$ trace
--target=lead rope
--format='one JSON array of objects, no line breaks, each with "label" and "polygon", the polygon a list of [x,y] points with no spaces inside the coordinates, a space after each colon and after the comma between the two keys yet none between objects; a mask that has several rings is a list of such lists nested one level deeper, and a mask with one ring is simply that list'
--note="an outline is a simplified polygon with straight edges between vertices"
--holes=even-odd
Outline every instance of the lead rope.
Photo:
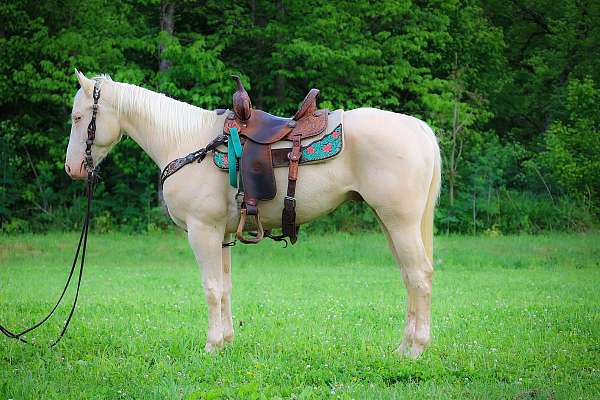
[{"label": "lead rope", "polygon": [[100,82],[97,80],[94,85],[93,94],[92,117],[87,129],[87,136],[84,162],[83,162],[88,173],[87,178],[86,192],[87,202],[86,213],[73,263],[66,283],[58,300],[50,312],[40,321],[31,327],[19,333],[14,333],[0,324],[0,331],[7,337],[18,340],[24,343],[32,344],[25,340],[22,336],[36,329],[46,322],[54,313],[62,301],[69,286],[73,276],[81,250],[81,258],[76,291],[72,306],[62,329],[56,340],[50,344],[49,348],[54,347],[63,337],[68,327],[74,313],[79,295],[87,245],[88,232],[91,219],[91,209],[93,197],[93,191],[98,177],[96,168],[94,168],[91,149],[95,138],[96,130],[96,120],[100,95]]},{"label": "lead rope", "polygon": [[88,173],[88,179],[86,189],[87,204],[86,213],[77,248],[69,274],[67,281],[58,300],[50,312],[44,318],[34,325],[26,329],[19,333],[14,333],[0,324],[0,331],[7,337],[18,340],[24,343],[32,344],[22,337],[26,334],[36,329],[46,322],[54,313],[62,301],[70,284],[76,268],[80,253],[81,251],[81,257],[76,291],[74,300],[68,316],[60,333],[56,340],[49,345],[49,349],[53,347],[61,340],[65,333],[74,313],[76,306],[80,289],[86,251],[89,226],[91,219],[91,208],[96,175],[93,173]]}]

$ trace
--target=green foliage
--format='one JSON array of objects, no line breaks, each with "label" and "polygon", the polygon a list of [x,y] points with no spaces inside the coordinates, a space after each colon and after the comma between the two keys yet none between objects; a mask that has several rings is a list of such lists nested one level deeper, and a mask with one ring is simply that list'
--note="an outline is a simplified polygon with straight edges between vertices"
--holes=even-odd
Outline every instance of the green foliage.
[{"label": "green foliage", "polygon": [[[598,372],[600,325],[598,283],[600,279],[598,234],[585,234],[489,237],[462,237],[453,235],[435,238],[436,260],[432,302],[432,345],[417,362],[397,356],[394,352],[405,329],[406,292],[399,271],[382,233],[307,235],[291,250],[269,241],[256,246],[235,246],[232,251],[234,281],[232,302],[236,338],[219,354],[204,354],[207,314],[198,266],[183,232],[139,235],[93,235],[89,244],[82,291],[70,328],[56,349],[44,347],[58,334],[69,307],[58,308],[56,316],[34,334],[37,348],[0,337],[0,398],[7,399],[252,399],[594,399],[600,391]],[[47,311],[64,281],[77,233],[22,236],[0,237],[0,306],[2,321],[9,328],[28,326]]]},{"label": "green foliage", "polygon": [[569,0],[558,2],[550,0],[515,1],[507,0],[494,0],[482,3],[491,22],[496,26],[502,27],[507,45],[504,52],[507,68],[503,73],[503,79],[509,83],[501,86],[501,90],[490,98],[497,112],[494,125],[500,134],[514,136],[525,141],[534,141],[539,133],[543,133],[553,121],[562,119],[566,106],[565,102],[567,82],[573,78],[581,79],[589,75],[596,87],[600,81],[600,69],[595,61],[600,55],[600,6],[598,2]]},{"label": "green foliage", "polygon": [[[368,2],[341,0],[223,2],[211,0],[205,2],[185,1],[175,3],[173,35],[161,30],[161,11],[167,1],[55,1],[7,0],[0,7],[0,231],[72,229],[80,223],[82,185],[72,184],[62,171],[72,98],[76,89],[75,66],[90,75],[108,72],[117,80],[140,85],[207,109],[229,106],[232,87],[229,74],[240,74],[248,85],[255,105],[277,113],[290,114],[309,87],[321,88],[321,106],[331,108],[374,107],[414,115],[429,122],[438,135],[443,154],[443,191],[436,217],[441,232],[530,231],[580,228],[594,225],[600,208],[599,141],[600,68],[595,60],[600,58],[600,7],[596,2],[568,0],[558,4],[549,0],[513,1],[440,0],[432,3],[407,0],[383,0],[374,5]],[[103,180],[97,193],[97,230],[145,231],[164,226],[166,218],[158,218],[157,168],[132,141],[124,140],[103,165]],[[324,230],[329,223],[342,230],[372,229],[378,225],[367,205],[350,204],[308,229]],[[536,209],[555,210],[547,214],[535,213]],[[562,204],[573,204],[573,214]],[[554,216],[565,211],[564,219]]]},{"label": "green foliage", "polygon": [[341,231],[350,232],[376,230],[378,227],[377,218],[374,212],[370,209],[366,203],[362,202],[348,202],[343,204],[334,211],[328,215],[320,218],[301,228],[309,234],[317,234],[330,233],[334,231]]},{"label": "green foliage", "polygon": [[568,113],[564,122],[559,121],[552,124],[543,139],[543,151],[533,158],[532,162],[539,165],[541,170],[545,172],[554,188],[567,193],[574,198],[589,204],[597,213],[600,208],[600,143],[600,89],[596,88],[593,81],[589,78],[582,81],[576,80],[570,81],[567,89],[566,108]]},{"label": "green foliage", "polygon": [[521,232],[538,233],[546,231],[558,231],[563,230],[581,232],[591,229],[595,226],[594,218],[590,212],[588,206],[575,199],[564,196],[556,199],[550,198],[546,195],[535,195],[527,192],[508,191],[501,193],[496,220],[496,224],[490,228],[499,232]]},{"label": "green foliage", "polygon": [[159,35],[167,46],[163,56],[171,61],[172,65],[165,73],[159,74],[158,79],[161,90],[176,98],[204,108],[216,108],[222,105],[222,99],[231,93],[231,85],[229,77],[233,71],[229,70],[219,58],[220,48],[208,48],[205,39],[200,35],[193,35],[190,45],[182,46],[179,40],[163,32]]}]

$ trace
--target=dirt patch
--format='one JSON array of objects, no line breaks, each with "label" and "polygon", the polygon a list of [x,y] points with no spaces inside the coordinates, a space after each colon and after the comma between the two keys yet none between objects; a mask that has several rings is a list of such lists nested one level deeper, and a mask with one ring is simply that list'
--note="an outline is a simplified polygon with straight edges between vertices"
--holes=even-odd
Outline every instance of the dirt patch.
[{"label": "dirt patch", "polygon": [[37,256],[43,253],[42,252],[41,249],[29,243],[17,242],[11,243],[0,243],[0,262],[6,261],[9,257],[20,256]]}]

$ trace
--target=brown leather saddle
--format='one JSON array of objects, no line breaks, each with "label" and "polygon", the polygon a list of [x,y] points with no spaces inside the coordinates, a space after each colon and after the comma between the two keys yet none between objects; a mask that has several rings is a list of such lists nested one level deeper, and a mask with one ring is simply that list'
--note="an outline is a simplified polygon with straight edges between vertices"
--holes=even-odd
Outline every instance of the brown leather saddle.
[{"label": "brown leather saddle", "polygon": [[[326,130],[329,110],[317,110],[316,101],[319,90],[311,89],[292,118],[277,117],[261,110],[253,109],[250,98],[238,76],[232,76],[237,84],[237,90],[233,96],[233,111],[229,111],[224,124],[224,133],[230,137],[230,129],[236,128],[241,140],[243,149],[239,167],[241,179],[240,193],[242,197],[240,219],[236,236],[242,243],[257,243],[266,235],[259,217],[258,202],[273,199],[277,193],[271,145],[280,141],[292,142],[291,150],[287,155],[289,161],[288,184],[282,215],[282,234],[278,236],[267,235],[275,240],[283,240],[288,236],[292,244],[296,242],[299,228],[295,222],[295,191],[298,174],[298,167],[301,156],[301,140],[322,134]],[[255,235],[244,237],[247,216],[254,217]]]}]

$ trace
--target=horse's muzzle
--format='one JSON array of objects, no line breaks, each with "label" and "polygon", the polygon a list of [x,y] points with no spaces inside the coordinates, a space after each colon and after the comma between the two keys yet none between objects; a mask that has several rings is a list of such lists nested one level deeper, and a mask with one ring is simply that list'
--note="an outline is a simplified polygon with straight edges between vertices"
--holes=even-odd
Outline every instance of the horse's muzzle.
[{"label": "horse's muzzle", "polygon": [[83,163],[82,163],[77,167],[72,167],[68,162],[66,163],[65,164],[65,170],[71,179],[76,180],[85,180],[87,177],[87,172],[84,167]]}]

